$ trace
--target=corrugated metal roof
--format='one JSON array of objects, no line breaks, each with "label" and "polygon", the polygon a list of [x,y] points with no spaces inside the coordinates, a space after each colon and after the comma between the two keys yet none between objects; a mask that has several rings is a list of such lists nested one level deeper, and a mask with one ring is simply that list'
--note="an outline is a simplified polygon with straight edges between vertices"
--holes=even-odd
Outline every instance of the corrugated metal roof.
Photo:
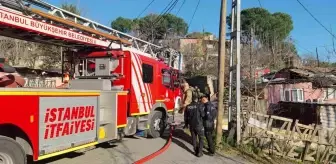
[{"label": "corrugated metal roof", "polygon": [[303,76],[310,77],[314,77],[316,73],[312,71],[304,69],[300,69],[294,68],[293,69],[289,69],[289,71],[299,74]]}]

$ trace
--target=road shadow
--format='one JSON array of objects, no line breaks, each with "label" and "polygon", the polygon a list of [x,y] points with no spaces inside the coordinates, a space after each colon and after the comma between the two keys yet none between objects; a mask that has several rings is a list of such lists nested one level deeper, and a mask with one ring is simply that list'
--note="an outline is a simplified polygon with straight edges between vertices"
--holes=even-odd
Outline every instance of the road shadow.
[{"label": "road shadow", "polygon": [[[42,164],[54,162],[63,159],[72,159],[80,156],[85,154],[86,151],[82,152],[71,152],[60,155],[43,160],[34,162],[33,159],[34,158],[30,155],[27,156],[27,164]],[[118,143],[112,143],[104,142],[106,143],[102,143],[97,145],[96,144],[94,149],[101,148],[105,149],[112,148],[116,147]],[[88,151],[92,150],[90,149],[86,150]]]},{"label": "road shadow", "polygon": [[118,146],[118,144],[117,146],[118,142],[111,143],[105,142],[97,145],[96,146],[95,150],[97,148],[101,148],[106,149],[113,148]]},{"label": "road shadow", "polygon": [[[194,154],[194,152],[184,143],[186,142],[188,144],[192,145],[191,136],[190,136],[187,134],[181,129],[175,129],[173,133],[172,142],[179,146],[185,150],[192,154]],[[166,140],[168,140],[170,134],[170,130],[168,130],[162,135],[164,136],[160,137]]]},{"label": "road shadow", "polygon": [[124,136],[125,139],[140,139],[139,136],[133,135],[135,136]]},{"label": "road shadow", "polygon": [[27,164],[44,164],[54,162],[61,159],[66,158],[70,159],[75,158],[84,154],[84,153],[75,152],[72,152],[64,154],[57,156],[53,157],[43,160],[34,162],[33,159],[34,158],[30,155],[27,156]]}]

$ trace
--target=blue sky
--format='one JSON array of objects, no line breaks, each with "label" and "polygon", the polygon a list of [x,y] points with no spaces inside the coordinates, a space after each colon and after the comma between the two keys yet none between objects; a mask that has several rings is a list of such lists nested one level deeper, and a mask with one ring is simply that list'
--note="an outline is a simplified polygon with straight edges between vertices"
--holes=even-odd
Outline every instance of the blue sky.
[{"label": "blue sky", "polygon": [[[309,53],[315,53],[315,48],[318,47],[320,58],[326,60],[328,55],[331,61],[336,61],[336,56],[332,56],[327,53],[326,48],[332,48],[332,36],[320,26],[299,4],[296,0],[260,0],[262,6],[272,12],[284,12],[291,15],[294,23],[294,29],[291,34],[292,37],[295,41],[296,46],[300,55],[303,55]],[[142,10],[148,5],[151,0],[47,0],[48,2],[58,6],[59,5],[64,2],[74,3],[78,4],[84,13],[84,16],[106,25],[110,25],[111,21],[120,16],[130,18],[136,18]],[[190,27],[190,32],[197,31],[202,31],[203,27],[207,31],[214,33],[218,36],[218,31],[220,0],[202,0],[196,14]],[[334,16],[336,15],[336,0],[300,0],[328,29],[332,29],[336,34],[336,20]],[[186,2],[178,15],[183,18],[189,23],[195,8],[197,4],[197,0],[186,0]],[[161,13],[162,11],[171,0],[156,0],[143,15],[150,13]],[[253,7],[259,7],[259,3],[258,0],[242,0],[242,9]],[[180,1],[176,6],[172,13],[176,13],[178,9],[181,5],[183,0],[178,0]],[[231,0],[228,0],[228,11],[230,11]]]}]

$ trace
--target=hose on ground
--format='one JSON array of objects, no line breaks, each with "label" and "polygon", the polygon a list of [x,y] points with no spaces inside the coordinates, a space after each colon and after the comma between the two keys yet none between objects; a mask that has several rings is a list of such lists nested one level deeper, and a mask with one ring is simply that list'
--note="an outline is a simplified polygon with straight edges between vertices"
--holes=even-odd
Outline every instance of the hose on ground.
[{"label": "hose on ground", "polygon": [[166,143],[162,148],[155,152],[139,160],[134,162],[133,164],[142,164],[149,161],[153,159],[168,149],[171,143],[174,129],[175,127],[174,125],[170,125],[170,134],[168,139]]}]

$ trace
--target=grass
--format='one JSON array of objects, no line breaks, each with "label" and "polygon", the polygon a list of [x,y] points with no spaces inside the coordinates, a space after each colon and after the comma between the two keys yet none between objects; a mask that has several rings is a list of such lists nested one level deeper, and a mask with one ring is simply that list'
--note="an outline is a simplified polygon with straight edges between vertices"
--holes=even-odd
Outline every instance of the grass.
[{"label": "grass", "polygon": [[236,141],[231,141],[229,140],[224,136],[220,147],[218,147],[218,152],[225,154],[234,154],[234,155],[243,157],[243,158],[252,163],[272,164],[296,164],[299,162],[275,156],[269,156],[264,153],[260,148],[253,146],[255,145],[249,144],[244,145],[242,144],[237,146],[235,142]]},{"label": "grass", "polygon": [[[220,145],[216,145],[217,151],[217,153],[225,157],[228,157],[234,159],[240,158],[238,159],[244,160],[244,162],[266,164],[297,164],[301,163],[287,159],[274,156],[268,156],[263,153],[261,149],[254,146],[252,144],[242,145],[237,146],[235,140],[231,140],[224,136],[221,144]],[[191,135],[189,130],[185,129],[184,132],[189,135]],[[205,138],[204,140],[204,144],[207,145],[207,142]]]}]

